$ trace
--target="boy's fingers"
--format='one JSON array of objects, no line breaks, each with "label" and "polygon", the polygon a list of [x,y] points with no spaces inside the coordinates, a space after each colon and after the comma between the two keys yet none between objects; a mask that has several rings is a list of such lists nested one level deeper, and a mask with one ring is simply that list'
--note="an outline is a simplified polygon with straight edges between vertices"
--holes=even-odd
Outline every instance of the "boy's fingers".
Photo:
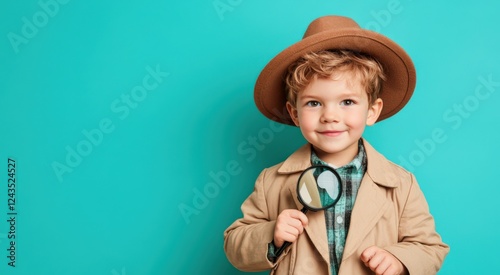
[{"label": "boy's fingers", "polygon": [[[385,261],[382,259],[375,265],[377,266],[374,266],[376,274],[385,274],[391,266],[391,265],[390,261]],[[394,274],[392,273],[386,273],[388,274]]]},{"label": "boy's fingers", "polygon": [[293,210],[295,211],[290,211],[289,216],[290,214],[290,217],[300,220],[302,224],[302,226],[306,227],[308,223],[308,219],[306,215],[300,211],[298,210]]},{"label": "boy's fingers", "polygon": [[363,251],[361,255],[361,259],[366,265],[370,260],[376,253],[378,249],[379,248],[375,246],[371,246]]},{"label": "boy's fingers", "polygon": [[292,219],[291,221],[290,219],[288,226],[289,224],[290,228],[293,228],[295,233],[299,234],[302,233],[304,228],[302,222],[298,219]]},{"label": "boy's fingers", "polygon": [[275,234],[274,241],[275,239],[275,244],[278,248],[279,247],[283,244],[284,241],[290,242],[294,242],[301,233],[301,230],[292,226],[288,226],[284,228],[279,232],[280,233]]},{"label": "boy's fingers", "polygon": [[298,236],[300,233],[300,231],[298,229],[291,227],[286,231],[284,232],[287,238],[287,241],[295,241],[295,240]]},{"label": "boy's fingers", "polygon": [[283,228],[284,228],[287,226],[291,226],[300,230],[303,226],[303,222],[302,221],[297,215],[292,212],[288,213],[287,213],[282,217],[278,217],[278,226],[280,223]]}]

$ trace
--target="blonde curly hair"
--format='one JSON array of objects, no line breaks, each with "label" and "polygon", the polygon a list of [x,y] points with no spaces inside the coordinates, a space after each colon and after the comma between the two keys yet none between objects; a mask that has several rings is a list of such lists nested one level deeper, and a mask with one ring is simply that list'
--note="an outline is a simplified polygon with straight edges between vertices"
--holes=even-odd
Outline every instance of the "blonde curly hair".
[{"label": "blonde curly hair", "polygon": [[315,78],[325,78],[336,77],[342,73],[348,72],[353,73],[355,77],[359,80],[361,85],[366,91],[368,95],[369,102],[372,103],[378,98],[382,83],[385,79],[385,77],[382,66],[378,61],[371,57],[363,54],[348,50],[330,50],[308,53],[301,58],[290,65],[285,79],[287,96],[287,100],[294,106],[296,106],[296,98],[298,93],[306,88],[309,83]]}]

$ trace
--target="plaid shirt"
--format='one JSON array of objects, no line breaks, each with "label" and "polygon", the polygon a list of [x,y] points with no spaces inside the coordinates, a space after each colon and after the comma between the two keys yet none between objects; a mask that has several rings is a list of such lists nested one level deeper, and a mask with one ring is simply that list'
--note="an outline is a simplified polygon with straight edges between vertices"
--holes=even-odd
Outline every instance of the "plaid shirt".
[{"label": "plaid shirt", "polygon": [[366,155],[362,140],[360,139],[358,143],[358,154],[350,163],[338,168],[334,167],[318,158],[316,154],[312,150],[311,159],[312,165],[325,165],[333,167],[341,177],[342,183],[342,194],[335,206],[325,210],[325,216],[329,250],[331,271],[333,275],[338,274],[340,263],[344,249],[346,238],[349,228],[351,215],[354,204],[361,181],[366,169],[367,164]]}]

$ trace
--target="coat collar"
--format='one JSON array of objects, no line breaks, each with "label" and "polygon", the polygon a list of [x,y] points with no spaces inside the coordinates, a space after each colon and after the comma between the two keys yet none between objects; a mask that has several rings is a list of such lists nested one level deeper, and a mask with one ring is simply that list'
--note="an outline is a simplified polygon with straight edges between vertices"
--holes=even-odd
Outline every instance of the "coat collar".
[{"label": "coat collar", "polygon": [[[363,139],[363,143],[367,154],[367,170],[361,184],[351,218],[351,222],[343,257],[345,259],[353,254],[359,246],[364,237],[369,231],[373,227],[389,205],[381,188],[376,187],[392,188],[396,187],[395,174],[390,172],[393,169],[388,160],[374,149],[367,141]],[[326,262],[329,262],[328,245],[325,222],[324,211],[308,212],[309,222],[309,226],[304,229]],[[311,144],[306,144],[300,148],[286,159],[278,169],[278,174],[292,174],[301,172],[311,166]],[[297,195],[296,184],[290,184],[289,190],[297,206],[297,209],[302,209],[303,205],[299,201]]]},{"label": "coat collar", "polygon": [[311,166],[311,159],[310,161],[311,153],[311,144],[305,144],[286,159],[282,164],[278,170],[278,174],[289,174],[301,172],[307,168]]},{"label": "coat collar", "polygon": [[[364,138],[363,142],[366,152],[368,161],[366,175],[371,178],[372,181],[379,185],[386,187],[395,187],[393,173],[387,173],[387,171],[391,169],[386,158],[375,150]],[[311,144],[305,144],[286,159],[282,164],[278,170],[278,173],[283,174],[291,174],[301,172],[311,166],[310,156],[311,156]]]}]

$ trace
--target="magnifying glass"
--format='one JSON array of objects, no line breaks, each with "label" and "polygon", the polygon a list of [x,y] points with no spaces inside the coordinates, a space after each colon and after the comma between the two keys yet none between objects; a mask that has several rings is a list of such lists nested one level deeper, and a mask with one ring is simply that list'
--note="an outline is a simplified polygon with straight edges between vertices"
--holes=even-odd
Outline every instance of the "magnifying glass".
[{"label": "magnifying glass", "polygon": [[[342,193],[342,188],[341,179],[337,172],[332,167],[321,165],[316,165],[308,168],[300,175],[297,186],[298,201],[304,206],[300,211],[306,214],[308,210],[315,211],[323,210],[334,206],[338,201]],[[286,241],[275,253],[277,259],[281,254],[291,243]]]}]

